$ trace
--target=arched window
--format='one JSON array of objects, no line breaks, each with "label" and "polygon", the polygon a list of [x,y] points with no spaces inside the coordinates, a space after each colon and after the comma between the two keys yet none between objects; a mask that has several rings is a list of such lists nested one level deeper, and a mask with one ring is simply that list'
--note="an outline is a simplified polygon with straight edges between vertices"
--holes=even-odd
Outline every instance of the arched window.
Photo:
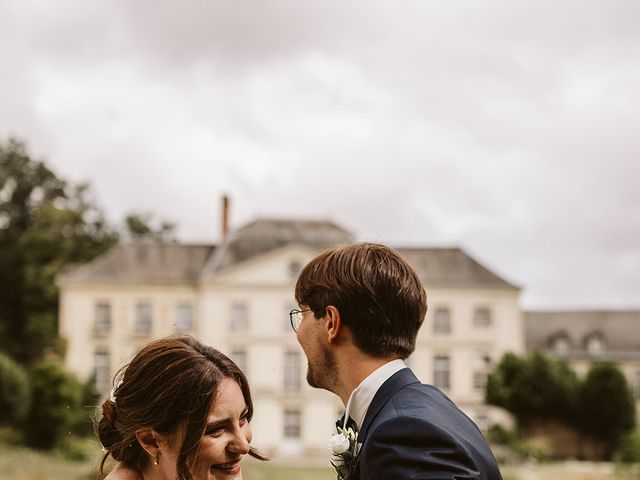
[{"label": "arched window", "polygon": [[557,333],[550,338],[549,343],[550,348],[557,354],[566,354],[570,351],[572,347],[570,339],[566,332],[562,331]]},{"label": "arched window", "polygon": [[593,332],[585,336],[584,343],[584,347],[587,352],[591,355],[599,355],[605,351],[605,344],[603,335],[599,332]]}]

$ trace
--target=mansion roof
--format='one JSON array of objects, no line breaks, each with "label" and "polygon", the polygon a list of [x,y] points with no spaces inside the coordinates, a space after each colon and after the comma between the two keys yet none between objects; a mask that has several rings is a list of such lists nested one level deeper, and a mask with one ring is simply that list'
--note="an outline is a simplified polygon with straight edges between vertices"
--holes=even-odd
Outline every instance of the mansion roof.
[{"label": "mansion roof", "polygon": [[[258,219],[229,234],[226,240],[220,245],[188,245],[176,243],[143,243],[120,244],[92,262],[59,276],[59,282],[92,283],[196,283],[200,278],[215,276],[216,272],[289,245],[301,245],[314,251],[318,251],[331,245],[353,242],[354,238],[350,232],[329,221],[262,219]],[[460,248],[415,247],[396,249],[416,270],[427,287],[431,286],[496,288],[519,289],[479,263]]]},{"label": "mansion roof", "polygon": [[[566,310],[564,311],[528,311],[524,313],[526,346],[528,350],[546,350],[572,358],[593,358],[594,354],[604,359],[619,360],[629,357],[637,357],[640,350],[640,310]],[[590,345],[598,345],[597,351],[591,351]]]},{"label": "mansion roof", "polygon": [[89,263],[58,276],[59,283],[134,283],[147,284],[170,283],[196,283],[207,260],[216,249],[211,245],[189,245],[174,243],[157,243],[139,242],[141,243],[121,244],[117,245],[101,256]]},{"label": "mansion roof", "polygon": [[299,244],[318,251],[334,244],[348,243],[354,240],[351,233],[329,221],[266,219],[258,219],[231,233],[229,237],[216,254],[209,261],[203,272],[204,276],[213,275],[217,271],[291,244]]},{"label": "mansion roof", "polygon": [[520,289],[503,279],[475,260],[460,248],[432,248],[400,248],[396,249],[417,271],[425,285],[432,286],[474,287]]}]

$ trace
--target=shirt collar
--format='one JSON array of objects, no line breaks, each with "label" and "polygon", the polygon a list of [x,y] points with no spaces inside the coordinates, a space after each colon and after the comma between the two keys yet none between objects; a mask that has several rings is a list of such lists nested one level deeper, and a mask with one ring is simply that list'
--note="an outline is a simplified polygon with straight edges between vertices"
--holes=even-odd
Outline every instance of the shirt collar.
[{"label": "shirt collar", "polygon": [[407,367],[402,359],[396,359],[381,366],[364,379],[351,394],[347,403],[345,410],[344,425],[350,416],[360,430],[367,411],[376,393],[383,383],[400,370]]}]

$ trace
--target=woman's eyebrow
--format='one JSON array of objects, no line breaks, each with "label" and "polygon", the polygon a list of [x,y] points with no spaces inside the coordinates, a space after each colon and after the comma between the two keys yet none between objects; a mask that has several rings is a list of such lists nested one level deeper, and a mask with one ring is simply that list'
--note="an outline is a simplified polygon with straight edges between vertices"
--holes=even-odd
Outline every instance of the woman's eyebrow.
[{"label": "woman's eyebrow", "polygon": [[[209,421],[206,425],[206,429],[209,430],[222,426],[231,422],[233,418],[229,417],[225,417],[225,418],[216,419]],[[240,417],[247,415],[249,410],[247,406],[242,412],[241,411]]]},{"label": "woman's eyebrow", "polygon": [[224,419],[219,419],[211,421],[206,424],[206,430],[213,430],[217,428],[225,425],[231,422],[231,418],[222,418]]}]

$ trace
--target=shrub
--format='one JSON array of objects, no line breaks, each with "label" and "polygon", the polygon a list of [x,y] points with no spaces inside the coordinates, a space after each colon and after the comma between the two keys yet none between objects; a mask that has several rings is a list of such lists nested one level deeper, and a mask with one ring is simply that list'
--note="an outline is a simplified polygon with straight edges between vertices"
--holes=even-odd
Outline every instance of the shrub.
[{"label": "shrub", "polygon": [[81,403],[78,409],[74,412],[72,421],[71,430],[72,433],[80,436],[95,436],[94,423],[94,419],[98,416],[101,394],[96,390],[95,383],[95,376],[91,376],[82,386],[82,396]]},{"label": "shrub", "polygon": [[487,403],[504,408],[513,414],[519,427],[525,427],[530,424],[545,420],[571,421],[572,416],[576,406],[579,381],[574,372],[568,367],[566,363],[535,352],[524,357],[519,357],[511,353],[505,354],[497,366],[488,378],[486,394]]},{"label": "shrub", "polygon": [[616,460],[623,463],[640,463],[640,429],[636,429],[623,437],[616,453]]},{"label": "shrub", "polygon": [[58,362],[46,361],[36,366],[32,371],[30,377],[32,400],[28,414],[23,425],[25,440],[28,445],[38,448],[50,449],[66,434],[70,433],[75,419],[80,408],[82,396],[82,385],[74,376],[66,372]]},{"label": "shrub", "polygon": [[598,363],[591,366],[580,391],[580,420],[577,426],[580,431],[602,442],[605,447],[604,459],[610,459],[623,437],[635,428],[635,406],[630,389],[623,374],[615,365],[607,363]]},{"label": "shrub", "polygon": [[30,394],[27,374],[17,363],[5,354],[0,353],[0,425],[9,426],[17,426],[24,418],[29,408]]}]

